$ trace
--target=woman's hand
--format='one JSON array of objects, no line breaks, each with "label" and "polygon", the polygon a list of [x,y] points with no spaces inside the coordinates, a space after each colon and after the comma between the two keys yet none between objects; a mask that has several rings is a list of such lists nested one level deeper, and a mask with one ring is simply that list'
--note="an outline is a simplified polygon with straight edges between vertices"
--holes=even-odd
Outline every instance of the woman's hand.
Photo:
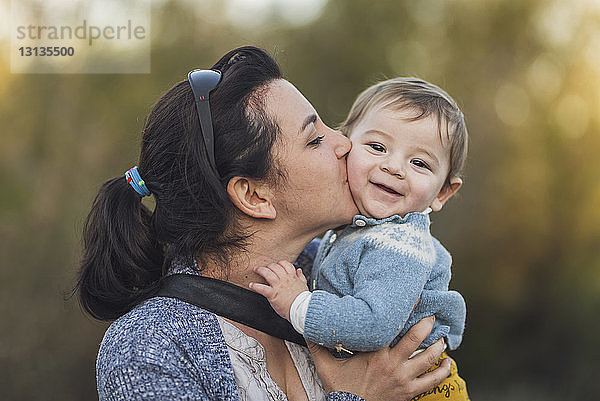
[{"label": "woman's hand", "polygon": [[409,400],[421,393],[431,389],[445,379],[450,373],[450,359],[445,359],[439,368],[431,372],[422,374],[438,360],[444,348],[443,340],[441,339],[422,352],[409,359],[410,356],[427,336],[433,327],[434,317],[429,317],[423,319],[409,330],[394,348],[386,348],[373,352],[362,352],[350,358],[340,359],[333,357],[327,349],[311,342],[307,341],[311,353],[318,373],[327,392],[342,391],[358,395],[367,401],[376,400]]},{"label": "woman's hand", "polygon": [[301,269],[296,269],[294,265],[287,261],[280,261],[280,262],[254,268],[253,271],[261,276],[267,281],[268,285],[253,282],[249,283],[249,288],[266,297],[269,302],[278,315],[290,321],[290,307],[297,296],[301,293],[308,290],[307,281]]}]

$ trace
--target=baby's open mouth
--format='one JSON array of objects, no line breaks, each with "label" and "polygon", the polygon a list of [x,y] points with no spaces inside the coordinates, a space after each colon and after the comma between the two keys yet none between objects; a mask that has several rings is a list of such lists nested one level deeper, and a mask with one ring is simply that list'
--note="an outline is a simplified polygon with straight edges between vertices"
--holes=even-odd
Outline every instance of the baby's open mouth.
[{"label": "baby's open mouth", "polygon": [[398,195],[402,195],[393,189],[382,184],[373,183],[375,185],[384,191],[391,194]]}]

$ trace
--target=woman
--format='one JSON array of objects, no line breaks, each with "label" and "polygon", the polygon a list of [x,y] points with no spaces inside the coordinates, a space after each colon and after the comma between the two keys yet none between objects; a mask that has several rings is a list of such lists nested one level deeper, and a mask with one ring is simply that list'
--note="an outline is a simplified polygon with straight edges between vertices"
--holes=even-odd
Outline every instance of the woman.
[{"label": "woman", "polygon": [[[421,321],[396,347],[339,361],[317,345],[309,344],[314,366],[305,348],[216,315],[178,299],[155,297],[163,277],[174,273],[201,274],[245,288],[258,278],[252,267],[282,260],[295,260],[309,241],[324,231],[348,222],[356,212],[347,184],[345,157],[351,146],[347,139],[324,124],[308,101],[289,82],[284,80],[276,63],[267,53],[254,47],[243,47],[227,53],[212,68],[221,72],[220,80],[210,95],[212,121],[200,120],[201,102],[196,105],[189,81],[179,82],[158,101],[144,125],[138,177],[135,170],[106,182],[96,197],[84,229],[84,252],[78,284],[80,300],[87,312],[100,319],[118,319],[107,329],[97,359],[97,383],[100,400],[149,399],[274,399],[309,400],[408,399],[440,382],[449,374],[449,363],[422,376],[442,352],[443,344],[438,343],[409,360],[411,354],[432,328],[433,321]],[[140,194],[153,194],[157,205],[152,213],[140,202]],[[214,157],[210,135],[210,122],[214,133]]]}]

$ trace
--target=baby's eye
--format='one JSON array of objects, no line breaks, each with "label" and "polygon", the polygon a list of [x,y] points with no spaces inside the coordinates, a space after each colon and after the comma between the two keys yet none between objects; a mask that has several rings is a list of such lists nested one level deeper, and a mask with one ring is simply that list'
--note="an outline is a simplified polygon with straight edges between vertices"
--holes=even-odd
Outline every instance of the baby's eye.
[{"label": "baby's eye", "polygon": [[377,152],[385,152],[385,148],[380,144],[376,143],[370,143],[367,145],[371,147],[371,148]]},{"label": "baby's eye", "polygon": [[313,146],[315,147],[322,143],[322,142],[324,138],[324,134],[323,136],[319,136],[314,139],[308,143],[309,146]]},{"label": "baby's eye", "polygon": [[418,167],[423,168],[430,170],[432,170],[431,169],[428,164],[421,160],[417,159],[411,161],[412,164]]}]

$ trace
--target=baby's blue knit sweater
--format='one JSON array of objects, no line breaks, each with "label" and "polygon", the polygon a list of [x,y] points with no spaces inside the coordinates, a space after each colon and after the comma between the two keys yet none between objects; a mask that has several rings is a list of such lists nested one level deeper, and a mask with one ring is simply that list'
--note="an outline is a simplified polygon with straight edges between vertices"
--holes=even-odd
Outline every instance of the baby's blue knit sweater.
[{"label": "baby's blue knit sweater", "polygon": [[378,220],[359,215],[338,235],[333,231],[328,231],[322,239],[312,270],[311,283],[314,289],[308,306],[303,335],[308,339],[331,348],[341,345],[345,350],[370,351],[393,345],[416,323],[424,317],[435,315],[436,319],[433,330],[421,346],[427,347],[442,337],[446,338],[449,349],[456,349],[461,341],[465,323],[466,309],[463,297],[457,292],[448,290],[451,273],[451,255],[429,232],[430,223],[429,216],[423,213],[409,213],[403,218],[397,215]]}]

